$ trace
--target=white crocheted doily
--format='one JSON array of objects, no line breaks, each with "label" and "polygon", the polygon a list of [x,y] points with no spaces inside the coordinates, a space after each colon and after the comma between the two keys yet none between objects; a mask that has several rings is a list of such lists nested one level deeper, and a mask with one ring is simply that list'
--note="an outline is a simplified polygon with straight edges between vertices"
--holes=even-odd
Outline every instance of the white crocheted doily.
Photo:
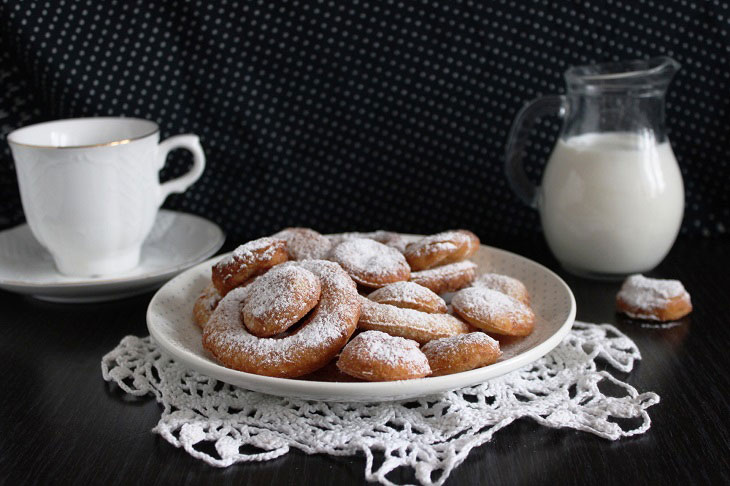
[{"label": "white crocheted doily", "polygon": [[[659,402],[659,396],[652,392],[642,393],[597,367],[597,359],[622,372],[629,372],[640,355],[635,344],[612,325],[576,322],[571,332],[551,353],[524,368],[482,384],[442,394],[404,401],[366,404],[317,402],[277,397],[237,388],[185,369],[162,354],[151,338],[125,337],[116,348],[101,359],[104,380],[114,382],[127,393],[139,396],[152,394],[163,407],[161,419],[153,430],[173,445],[214,466],[224,467],[238,462],[270,460],[285,454],[293,447],[310,454],[322,453],[343,456],[364,452],[366,459],[365,477],[369,480],[389,485],[393,484],[386,476],[394,469],[405,466],[413,468],[417,480],[424,485],[441,485],[473,448],[489,441],[494,433],[517,419],[528,417],[547,427],[566,427],[588,432],[612,440],[645,432],[651,426],[646,408]],[[622,429],[615,419],[631,419],[639,425],[629,430]],[[243,453],[240,448],[252,445],[261,452]],[[598,386],[609,383],[612,389],[609,396]],[[383,462],[374,468],[374,457],[383,454]],[[200,448],[204,443],[213,444],[217,454],[210,453],[211,447]]]}]

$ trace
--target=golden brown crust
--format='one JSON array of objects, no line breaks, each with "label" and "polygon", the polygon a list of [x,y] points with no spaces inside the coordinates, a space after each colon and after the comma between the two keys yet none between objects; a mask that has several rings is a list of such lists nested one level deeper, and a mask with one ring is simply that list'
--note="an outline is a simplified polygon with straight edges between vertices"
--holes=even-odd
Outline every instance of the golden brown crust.
[{"label": "golden brown crust", "polygon": [[682,318],[691,313],[693,309],[691,302],[683,296],[677,296],[670,299],[660,307],[643,308],[643,307],[632,305],[617,297],[617,310],[622,313],[633,318],[643,320],[651,320],[663,322],[674,321]]},{"label": "golden brown crust", "polygon": [[361,285],[372,288],[379,288],[394,282],[409,280],[410,274],[410,269],[403,255],[396,249],[371,239],[361,238],[353,238],[342,242],[333,248],[329,259],[340,264],[355,282]]},{"label": "golden brown crust", "polygon": [[531,309],[519,301],[498,291],[482,287],[471,287],[460,291],[453,297],[451,302],[454,312],[470,324],[485,331],[500,334],[516,336],[527,336],[534,330],[535,316]]},{"label": "golden brown crust", "polygon": [[447,306],[443,299],[431,290],[416,283],[407,281],[393,283],[379,289],[369,294],[369,299],[382,304],[387,304],[402,308],[407,308],[429,313],[447,313]]},{"label": "golden brown crust", "polygon": [[361,299],[362,306],[360,318],[358,322],[358,328],[366,330],[375,330],[416,341],[421,344],[436,339],[470,332],[470,326],[458,318],[449,314],[431,314],[411,309],[405,309],[386,304],[377,303],[363,297]]},{"label": "golden brown crust", "polygon": [[441,339],[434,340],[424,345],[422,350],[428,359],[432,372],[432,376],[439,376],[466,371],[486,366],[495,363],[502,354],[498,342],[482,332],[474,332]]},{"label": "golden brown crust", "polygon": [[418,348],[418,343],[407,339],[391,336],[385,333],[376,331],[367,331],[358,335],[345,346],[337,362],[337,367],[343,372],[354,377],[369,381],[391,381],[426,377],[431,371],[426,357]]},{"label": "golden brown crust", "polygon": [[473,282],[476,272],[476,264],[469,261],[464,261],[436,267],[432,269],[421,271],[411,273],[410,281],[414,282],[427,288],[438,294],[457,291],[468,286]]},{"label": "golden brown crust", "polygon": [[452,230],[425,237],[408,245],[404,253],[407,261],[413,271],[427,270],[431,268],[461,261],[468,258],[478,250],[480,242],[475,234],[467,230]]},{"label": "golden brown crust", "polygon": [[318,260],[295,262],[321,279],[321,294],[319,304],[309,315],[306,321],[297,332],[282,338],[259,338],[249,333],[241,322],[240,309],[245,303],[249,293],[248,287],[235,289],[222,299],[203,331],[203,346],[213,354],[224,366],[241,371],[267,376],[293,378],[310,373],[324,366],[333,359],[346,343],[355,330],[360,312],[360,301],[354,283],[344,271],[335,263]]},{"label": "golden brown crust", "polygon": [[196,300],[193,309],[193,320],[195,324],[202,329],[203,329],[219,302],[221,297],[216,288],[215,288],[212,283],[207,286]]},{"label": "golden brown crust", "polygon": [[289,260],[289,255],[286,250],[286,241],[267,237],[251,241],[238,247],[228,256],[221,260],[213,266],[211,278],[219,294],[223,296],[248,280],[265,272],[272,267]]},{"label": "golden brown crust", "polygon": [[249,332],[257,337],[272,337],[285,331],[302,319],[306,314],[316,306],[319,301],[321,290],[320,280],[308,270],[289,263],[284,263],[273,268],[265,274],[257,278],[255,282],[251,284],[250,292],[245,304],[242,309],[242,318]]}]

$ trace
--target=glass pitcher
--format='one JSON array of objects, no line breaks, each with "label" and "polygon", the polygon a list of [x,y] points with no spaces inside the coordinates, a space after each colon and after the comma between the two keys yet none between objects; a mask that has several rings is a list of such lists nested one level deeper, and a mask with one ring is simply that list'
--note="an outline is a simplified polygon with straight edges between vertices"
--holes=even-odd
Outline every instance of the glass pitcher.
[{"label": "glass pitcher", "polygon": [[[508,138],[505,163],[508,179],[513,190],[527,204],[538,209],[547,243],[564,268],[572,273],[595,278],[621,278],[629,274],[651,270],[666,256],[678,234],[684,210],[684,187],[680,171],[665,131],[664,94],[679,64],[669,57],[652,59],[610,63],[569,68],[565,74],[567,93],[561,96],[546,96],[532,101],[517,115]],[[563,118],[562,130],[545,169],[540,187],[536,187],[526,176],[522,161],[529,131],[537,117],[554,113]]]}]

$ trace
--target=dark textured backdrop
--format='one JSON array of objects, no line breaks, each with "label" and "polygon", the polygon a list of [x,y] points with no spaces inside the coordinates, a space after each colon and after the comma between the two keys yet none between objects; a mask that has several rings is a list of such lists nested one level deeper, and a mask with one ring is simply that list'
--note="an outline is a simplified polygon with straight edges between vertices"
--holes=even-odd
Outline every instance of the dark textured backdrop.
[{"label": "dark textured backdrop", "polygon": [[[169,198],[166,207],[204,215],[219,223],[236,240],[269,233],[285,225],[309,225],[324,231],[382,228],[427,233],[450,227],[472,227],[486,242],[539,231],[538,215],[518,202],[506,185],[501,158],[509,124],[518,109],[531,97],[563,91],[562,72],[571,65],[667,54],[684,65],[668,93],[667,124],[685,179],[688,203],[682,232],[699,235],[725,235],[730,221],[728,198],[729,106],[730,7],[725,2],[587,2],[507,1],[427,2],[187,1],[5,1],[0,8],[0,127],[3,134],[29,123],[63,117],[121,115],[151,118],[162,125],[162,137],[185,132],[199,133],[209,159],[203,178],[184,195]],[[0,228],[23,221],[10,153],[4,140],[0,144]],[[558,129],[558,120],[546,120],[534,134],[528,171],[536,181]],[[187,156],[176,154],[164,177],[183,171]]]}]

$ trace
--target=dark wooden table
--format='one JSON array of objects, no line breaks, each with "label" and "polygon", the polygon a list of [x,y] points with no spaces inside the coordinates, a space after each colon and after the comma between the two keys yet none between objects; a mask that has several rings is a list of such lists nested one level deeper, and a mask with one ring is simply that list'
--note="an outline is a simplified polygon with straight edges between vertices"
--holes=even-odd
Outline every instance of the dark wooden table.
[{"label": "dark wooden table", "polygon": [[[270,462],[241,464],[221,470],[192,458],[151,432],[161,413],[154,399],[132,399],[101,379],[100,360],[124,335],[147,335],[145,311],[152,294],[111,303],[88,305],[55,305],[0,291],[0,367],[3,381],[0,414],[0,484],[217,484],[290,484],[313,485],[363,483],[364,457],[334,458],[327,456],[309,456],[297,451]],[[569,276],[559,268],[539,236],[531,241],[499,242],[499,246],[526,255],[558,271],[576,293],[579,320],[614,323],[637,343],[644,357],[632,373],[616,375],[642,391],[653,391],[661,395],[661,403],[649,409],[653,427],[645,434],[614,442],[571,430],[550,430],[524,418],[497,433],[492,441],[472,451],[468,459],[453,472],[447,484],[703,484],[730,484],[730,321],[730,246],[728,240],[679,240],[666,260],[650,275],[681,280],[691,293],[696,311],[681,325],[666,329],[648,329],[614,315],[613,300],[619,284],[589,281]],[[414,481],[411,474],[404,472],[391,478],[398,483]]]}]

